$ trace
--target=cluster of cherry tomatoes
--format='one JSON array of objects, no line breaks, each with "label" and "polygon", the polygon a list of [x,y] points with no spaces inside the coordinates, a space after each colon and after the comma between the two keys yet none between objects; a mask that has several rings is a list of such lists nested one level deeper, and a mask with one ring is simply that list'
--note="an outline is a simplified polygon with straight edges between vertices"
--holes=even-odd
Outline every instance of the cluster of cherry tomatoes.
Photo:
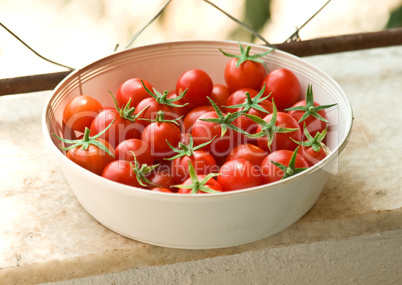
[{"label": "cluster of cherry tomatoes", "polygon": [[[65,129],[79,135],[73,139],[53,135],[63,142],[67,157],[79,165],[107,179],[128,185],[162,192],[183,193],[211,193],[236,190],[253,187],[287,178],[302,171],[318,162],[328,155],[329,151],[324,143],[328,124],[326,109],[334,105],[321,105],[314,101],[312,85],[303,91],[295,74],[288,69],[280,68],[269,71],[261,58],[270,52],[250,56],[250,47],[244,48],[240,45],[240,55],[233,55],[222,52],[224,56],[231,57],[224,71],[225,84],[214,83],[210,76],[200,68],[187,70],[177,79],[176,86],[169,86],[173,91],[157,91],[151,82],[141,78],[131,78],[124,82],[115,94],[109,92],[116,106],[103,106],[93,97],[86,95],[75,97],[66,105],[63,115],[63,125]],[[301,100],[302,91],[307,95]]]}]

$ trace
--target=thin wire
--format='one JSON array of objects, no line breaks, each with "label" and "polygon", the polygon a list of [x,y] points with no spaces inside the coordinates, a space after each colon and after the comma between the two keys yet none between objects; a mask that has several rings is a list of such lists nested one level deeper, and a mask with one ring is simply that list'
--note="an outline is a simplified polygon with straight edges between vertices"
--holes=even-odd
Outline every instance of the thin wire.
[{"label": "thin wire", "polygon": [[293,34],[286,39],[284,43],[289,42],[300,40],[299,33],[299,31],[303,28],[318,14],[332,1],[330,0],[329,0],[317,11],[306,21],[298,28],[296,30]]},{"label": "thin wire", "polygon": [[70,70],[74,70],[74,68],[68,66],[63,64],[58,63],[47,58],[43,56],[37,52],[26,43],[20,38],[10,30],[3,24],[0,21],[0,26],[2,27],[9,33],[13,36],[26,47],[32,52],[39,57],[44,60],[56,65],[66,68]]},{"label": "thin wire", "polygon": [[258,38],[264,42],[266,46],[272,47],[272,45],[263,37],[259,34],[253,29],[249,26],[235,18],[220,8],[214,4],[207,0],[205,0],[203,1],[209,4],[224,14],[232,20],[254,35],[254,36]]},{"label": "thin wire", "polygon": [[168,5],[173,0],[169,0],[165,2],[165,3],[158,11],[143,27],[134,35],[126,46],[125,49],[129,48],[129,47],[137,38],[145,29],[161,15]]}]

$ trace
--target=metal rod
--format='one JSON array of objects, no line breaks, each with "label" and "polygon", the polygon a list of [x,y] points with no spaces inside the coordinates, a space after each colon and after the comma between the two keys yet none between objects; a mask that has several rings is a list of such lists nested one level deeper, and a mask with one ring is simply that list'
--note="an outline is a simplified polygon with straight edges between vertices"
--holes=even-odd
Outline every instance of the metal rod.
[{"label": "metal rod", "polygon": [[204,2],[205,2],[212,6],[225,15],[235,22],[248,31],[257,38],[258,38],[264,42],[266,46],[267,46],[271,47],[272,45],[263,37],[253,29],[251,27],[240,21],[214,4],[207,0],[204,0]]},{"label": "metal rod", "polygon": [[[276,48],[300,57],[328,54],[342,52],[392,46],[402,45],[402,28],[395,28],[377,32],[363,33],[328,37],[309,40],[277,44],[273,45]],[[70,71],[34,75],[12,78],[0,79],[0,95],[7,95],[48,90],[54,89],[57,84],[70,73]]]},{"label": "metal rod", "polygon": [[131,38],[129,42],[126,46],[125,49],[128,49],[132,43],[136,40],[141,33],[152,23],[162,14],[169,4],[170,4],[171,0],[169,0],[164,3],[164,4],[155,14],[137,33]]},{"label": "metal rod", "polygon": [[70,71],[75,69],[73,68],[68,66],[54,61],[47,58],[43,56],[36,51],[32,48],[25,42],[19,37],[15,34],[3,24],[0,21],[0,26],[3,28],[15,38],[32,52],[37,56],[44,60],[49,62],[50,63],[66,68],[70,70]]},{"label": "metal rod", "polygon": [[288,37],[288,38],[285,42],[297,41],[300,40],[299,35],[299,31],[303,28],[314,18],[332,1],[330,0],[329,0],[318,10],[306,21],[299,27],[296,30],[292,35]]},{"label": "metal rod", "polygon": [[33,75],[10,78],[0,79],[0,96],[5,95],[18,94],[48,90],[54,89],[60,81],[64,79],[72,71],[65,71],[63,72],[59,72]]},{"label": "metal rod", "polygon": [[309,40],[291,42],[273,45],[277,48],[300,57],[319,55],[342,52],[375,48],[402,45],[402,28],[395,28],[393,29],[389,29],[378,32],[372,32],[337,36],[329,37],[317,38]]}]

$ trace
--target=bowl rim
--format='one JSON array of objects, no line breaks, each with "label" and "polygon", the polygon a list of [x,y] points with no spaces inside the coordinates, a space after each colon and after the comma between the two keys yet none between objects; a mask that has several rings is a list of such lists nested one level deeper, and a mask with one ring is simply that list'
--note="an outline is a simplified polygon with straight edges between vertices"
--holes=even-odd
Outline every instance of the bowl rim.
[{"label": "bowl rim", "polygon": [[47,116],[50,104],[58,90],[68,83],[76,75],[97,65],[101,65],[103,61],[119,56],[125,53],[129,53],[141,49],[169,45],[194,44],[201,45],[208,44],[208,45],[221,43],[234,44],[246,44],[252,47],[265,48],[269,49],[270,47],[251,43],[228,40],[177,40],[175,41],[168,41],[143,45],[119,51],[101,58],[71,72],[61,81],[57,85],[52,91],[52,93],[46,101],[42,116],[42,130],[47,144],[49,145],[53,152],[61,161],[77,171],[84,171],[86,178],[105,185],[108,189],[128,195],[141,195],[157,197],[179,200],[184,199],[217,199],[218,196],[224,199],[227,197],[237,196],[264,191],[275,191],[278,185],[284,185],[300,179],[320,169],[334,159],[336,159],[346,146],[350,138],[354,119],[353,110],[349,99],[339,84],[325,72],[301,58],[287,52],[277,49],[272,54],[276,53],[298,61],[324,76],[326,81],[330,82],[332,86],[336,87],[341,94],[346,104],[347,110],[350,114],[350,120],[346,121],[345,130],[345,134],[341,140],[327,157],[311,167],[297,174],[282,180],[258,186],[238,190],[215,193],[209,193],[206,195],[198,195],[158,192],[131,186],[116,182],[106,179],[83,168],[68,159],[52,141],[50,131],[50,127],[47,121]]}]

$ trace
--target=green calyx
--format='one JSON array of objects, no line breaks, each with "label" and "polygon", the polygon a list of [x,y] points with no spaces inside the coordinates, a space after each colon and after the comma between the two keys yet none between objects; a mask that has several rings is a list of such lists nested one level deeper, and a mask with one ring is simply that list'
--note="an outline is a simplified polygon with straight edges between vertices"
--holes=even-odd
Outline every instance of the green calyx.
[{"label": "green calyx", "polygon": [[181,116],[177,118],[172,120],[168,120],[164,118],[165,111],[159,110],[155,118],[156,119],[147,119],[141,118],[138,120],[143,120],[152,122],[163,123],[172,123],[178,126],[180,126],[181,125],[177,122],[184,116]]},{"label": "green calyx", "polygon": [[255,134],[248,135],[248,137],[253,138],[258,138],[266,136],[268,140],[267,145],[269,149],[270,149],[273,139],[275,133],[289,133],[297,130],[297,128],[285,128],[279,127],[275,125],[277,118],[277,109],[273,99],[272,101],[273,105],[273,111],[272,116],[270,122],[267,122],[261,118],[258,117],[253,115],[245,114],[244,115],[251,119],[259,125],[261,126],[261,131]]},{"label": "green calyx", "polygon": [[149,166],[145,164],[140,165],[137,160],[135,154],[131,151],[134,157],[134,163],[129,162],[130,165],[132,169],[136,176],[136,178],[138,182],[141,186],[146,187],[148,183],[157,187],[161,187],[160,186],[153,183],[147,179],[146,175],[147,175],[157,167],[160,165],[158,164]]},{"label": "green calyx", "polygon": [[306,124],[307,123],[304,123],[303,128],[304,133],[307,139],[307,141],[300,142],[295,140],[291,138],[293,141],[299,145],[306,147],[312,147],[312,149],[316,152],[320,151],[321,147],[322,148],[327,152],[328,152],[328,147],[325,146],[322,142],[324,139],[327,133],[327,126],[321,133],[317,132],[315,136],[313,138],[307,129]]},{"label": "green calyx", "polygon": [[272,49],[266,52],[260,54],[250,55],[249,54],[251,47],[247,46],[245,50],[242,45],[238,42],[240,49],[241,54],[239,55],[235,55],[227,53],[220,49],[219,49],[224,55],[228,57],[237,58],[236,67],[237,68],[243,63],[248,60],[248,61],[252,61],[257,62],[263,64],[266,69],[268,70],[266,63],[260,58],[272,52],[275,49]]},{"label": "green calyx", "polygon": [[280,179],[283,180],[289,177],[299,173],[303,171],[308,168],[295,168],[295,164],[297,153],[299,149],[299,147],[297,147],[293,153],[290,161],[288,166],[286,166],[280,163],[273,161],[269,161],[272,163],[283,171],[284,171],[284,176]]},{"label": "green calyx", "polygon": [[211,103],[218,117],[219,118],[213,118],[199,119],[203,121],[215,123],[220,125],[221,127],[221,137],[223,137],[227,131],[229,129],[233,129],[232,130],[242,134],[249,135],[249,133],[248,133],[234,125],[233,121],[240,117],[243,113],[244,112],[238,111],[240,112],[230,113],[230,112],[225,115],[224,116],[222,112],[216,104],[211,98],[207,97],[208,99]]},{"label": "green calyx", "polygon": [[109,91],[114,101],[116,110],[117,110],[121,118],[126,119],[132,122],[135,122],[138,117],[139,117],[141,113],[145,111],[149,106],[148,106],[136,114],[135,111],[135,107],[130,107],[131,99],[131,97],[125,106],[124,104],[120,109],[114,96],[111,91]]},{"label": "green calyx", "polygon": [[187,89],[186,89],[178,96],[174,98],[167,98],[169,91],[165,90],[162,95],[160,92],[159,92],[154,88],[153,87],[153,92],[146,87],[142,79],[141,78],[141,82],[143,86],[147,93],[151,95],[156,101],[157,103],[173,107],[181,108],[189,104],[187,103],[182,105],[174,104],[174,102],[178,101],[184,97],[187,91]]},{"label": "green calyx", "polygon": [[314,106],[314,102],[312,86],[310,83],[307,88],[306,97],[305,102],[306,102],[305,106],[298,106],[285,109],[285,111],[303,111],[304,113],[303,115],[298,122],[300,123],[301,122],[310,116],[312,116],[315,118],[325,122],[329,122],[327,120],[321,116],[318,112],[320,111],[331,107],[337,105],[337,103],[326,105]]},{"label": "green calyx", "polygon": [[187,185],[174,185],[173,187],[189,189],[191,189],[191,194],[195,194],[199,191],[201,191],[207,193],[219,193],[219,191],[217,191],[205,186],[205,185],[208,181],[210,179],[221,174],[217,173],[211,173],[206,176],[201,180],[199,180],[192,164],[189,160],[188,162],[189,166],[189,172],[192,183],[193,184]]},{"label": "green calyx", "polygon": [[241,104],[238,104],[230,106],[224,106],[222,107],[229,108],[242,108],[241,112],[246,113],[251,109],[253,109],[266,113],[270,113],[259,105],[259,103],[269,98],[270,94],[268,96],[261,98],[265,90],[265,85],[264,83],[263,87],[259,93],[253,98],[252,99],[248,91],[245,93],[246,97],[246,102]]},{"label": "green calyx", "polygon": [[216,136],[209,141],[194,147],[194,143],[191,134],[189,134],[189,138],[190,140],[188,145],[182,144],[184,143],[179,142],[179,148],[174,147],[166,140],[167,143],[172,150],[178,154],[170,158],[165,158],[165,160],[172,160],[185,156],[191,157],[194,155],[194,151],[195,151],[211,143],[216,137]]},{"label": "green calyx", "polygon": [[88,149],[90,145],[93,145],[104,151],[114,158],[115,156],[111,153],[109,149],[99,141],[97,139],[109,129],[114,122],[115,118],[106,128],[94,136],[92,137],[88,134],[90,134],[90,129],[86,127],[84,133],[83,139],[74,140],[70,140],[62,138],[53,133],[51,134],[61,141],[68,144],[72,144],[69,146],[64,148],[60,146],[60,148],[64,151],[68,151],[74,148],[82,147],[83,151]]}]

